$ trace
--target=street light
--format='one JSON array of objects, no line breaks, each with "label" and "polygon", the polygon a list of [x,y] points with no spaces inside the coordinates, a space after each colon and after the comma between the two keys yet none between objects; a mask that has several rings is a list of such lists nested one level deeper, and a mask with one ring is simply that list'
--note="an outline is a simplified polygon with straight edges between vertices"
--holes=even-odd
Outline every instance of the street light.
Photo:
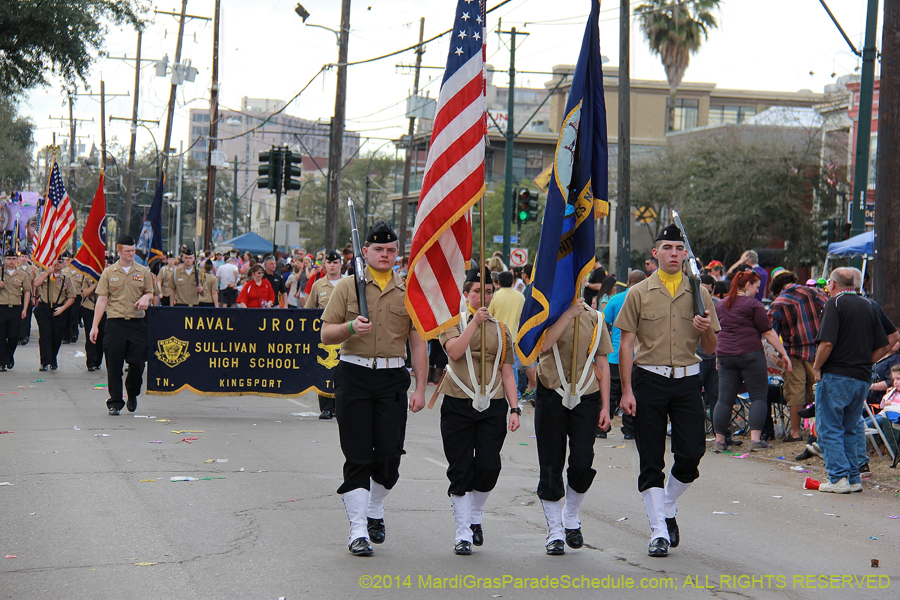
[{"label": "street light", "polygon": [[335,30],[328,27],[316,24],[308,23],[306,21],[310,14],[303,6],[298,3],[295,9],[295,11],[301,18],[306,26],[319,28],[327,30],[335,34],[336,38],[336,44],[340,46],[340,31]]}]

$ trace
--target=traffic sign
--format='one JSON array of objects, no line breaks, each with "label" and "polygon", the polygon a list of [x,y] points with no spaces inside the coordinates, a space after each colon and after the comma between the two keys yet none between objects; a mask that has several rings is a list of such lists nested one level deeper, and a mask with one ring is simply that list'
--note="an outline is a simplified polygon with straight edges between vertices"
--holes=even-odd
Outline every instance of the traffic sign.
[{"label": "traffic sign", "polygon": [[[495,235],[493,238],[493,242],[498,244],[503,243],[503,236],[501,235]],[[510,238],[511,243],[517,243],[517,236],[511,236],[511,240]]]},{"label": "traffic sign", "polygon": [[511,250],[510,257],[510,265],[517,267],[522,267],[526,265],[528,261],[528,250],[523,248],[516,248]]}]

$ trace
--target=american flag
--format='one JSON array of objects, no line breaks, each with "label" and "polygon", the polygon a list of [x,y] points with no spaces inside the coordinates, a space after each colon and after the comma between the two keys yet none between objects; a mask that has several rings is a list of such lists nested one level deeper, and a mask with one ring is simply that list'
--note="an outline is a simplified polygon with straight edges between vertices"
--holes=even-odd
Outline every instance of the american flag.
[{"label": "american flag", "polygon": [[41,225],[37,247],[33,255],[34,261],[45,269],[49,269],[57,259],[74,233],[76,222],[69,198],[64,186],[57,162],[54,160],[49,181],[46,201],[41,221]]},{"label": "american flag", "polygon": [[411,247],[406,305],[417,330],[426,339],[434,337],[458,323],[462,287],[467,261],[471,260],[472,246],[471,207],[483,196],[485,189],[485,136],[486,132],[484,67],[485,61],[485,4],[483,0],[459,0],[451,36],[448,60],[439,96]]}]

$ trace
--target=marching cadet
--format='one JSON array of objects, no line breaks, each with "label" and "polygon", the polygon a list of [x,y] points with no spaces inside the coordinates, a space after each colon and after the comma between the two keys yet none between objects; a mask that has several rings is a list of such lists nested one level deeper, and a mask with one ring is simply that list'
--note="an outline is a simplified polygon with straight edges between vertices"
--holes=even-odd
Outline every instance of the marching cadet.
[{"label": "marching cadet", "polygon": [[28,313],[28,308],[31,302],[32,278],[26,270],[17,267],[17,253],[11,249],[5,253],[3,269],[0,275],[0,372],[5,372],[15,365],[14,356],[22,329],[22,322]]},{"label": "marching cadet", "polygon": [[[669,225],[658,234],[652,254],[660,266],[650,277],[630,288],[614,326],[621,330],[619,359],[622,394],[620,406],[625,413],[634,415],[635,440],[640,459],[638,483],[651,529],[651,540],[647,553],[652,557],[667,557],[669,548],[679,546],[680,534],[675,516],[678,498],[699,475],[698,465],[705,452],[705,419],[700,391],[699,373],[700,359],[696,354],[698,341],[706,354],[714,354],[719,326],[715,311],[706,310],[705,316],[693,316],[693,294],[688,278],[683,276],[682,267],[687,255],[682,231],[676,225]],[[664,474],[667,421],[671,421],[671,444],[674,460],[667,482]],[[709,293],[701,287],[703,305],[709,309],[713,306]],[[634,356],[635,340],[640,343]]]},{"label": "marching cadet", "polygon": [[167,261],[165,265],[161,267],[158,276],[158,284],[162,290],[162,295],[160,299],[160,304],[163,306],[170,306],[169,290],[170,286],[170,282],[176,267],[176,259],[172,253],[167,253]]},{"label": "marching cadet", "polygon": [[182,265],[175,268],[171,277],[168,281],[169,285],[168,292],[171,306],[197,306],[199,302],[199,296],[203,289],[199,272],[195,272],[195,259],[193,251],[189,248],[185,248],[182,253],[181,261]]},{"label": "marching cadet", "polygon": [[[325,276],[314,283],[310,293],[306,299],[305,309],[324,309],[327,305],[335,286],[342,277],[340,272],[342,265],[341,257],[337,252],[331,251],[326,255],[324,263],[325,271]],[[335,417],[335,398],[318,395],[320,410],[320,419],[330,419]]]},{"label": "marching cadet", "polygon": [[213,263],[212,259],[203,260],[203,269],[200,273],[200,279],[202,291],[199,296],[198,306],[207,308],[218,307],[218,279],[212,271],[213,267]]},{"label": "marching cadet", "polygon": [[[33,287],[28,290],[31,295],[31,300],[27,302],[24,301],[24,289],[23,292],[23,306],[25,306],[26,314],[22,321],[22,328],[20,334],[20,338],[19,345],[27,345],[30,340],[33,310],[37,300]],[[32,265],[30,260],[31,252],[28,250],[20,251],[18,259],[19,268],[25,271],[29,278],[33,281],[37,274],[37,269]]]},{"label": "marching cadet", "polygon": [[39,328],[40,371],[57,370],[58,366],[57,360],[58,352],[64,336],[68,335],[67,327],[68,319],[67,311],[74,304],[75,294],[72,278],[65,275],[62,271],[66,259],[61,256],[54,262],[51,270],[40,273],[34,280],[34,286],[39,302],[34,312]]},{"label": "marching cadet", "polygon": [[[75,291],[82,297],[81,310],[81,316],[85,331],[90,332],[93,323],[97,298],[96,290],[98,282],[82,274],[80,285]],[[103,357],[102,353],[103,341],[107,318],[104,312],[99,320],[97,342],[92,341],[90,335],[86,335],[85,344],[86,366],[89,372],[100,370]]]},{"label": "marching cadet", "polygon": [[[596,475],[592,465],[594,454],[593,447],[597,426],[605,430],[609,425],[609,394],[610,386],[609,367],[606,356],[612,349],[611,339],[600,314],[589,306],[580,298],[546,331],[539,361],[534,424],[540,471],[537,494],[541,501],[548,528],[546,551],[549,556],[565,554],[563,539],[572,548],[582,548],[583,542],[579,513],[580,506]],[[574,373],[572,367],[575,319],[578,326],[578,349],[574,353],[576,363]],[[569,453],[565,489],[563,485],[563,468],[565,464],[567,440]]]},{"label": "marching cadet", "polygon": [[[482,275],[477,266],[468,272],[464,286],[468,310],[456,326],[441,334],[440,341],[449,358],[445,378],[436,393],[444,394],[441,410],[441,430],[444,452],[448,462],[447,475],[450,481],[448,492],[456,523],[455,555],[468,555],[472,554],[472,545],[481,546],[484,540],[482,525],[484,506],[498,479],[501,469],[500,452],[506,436],[508,408],[510,414],[508,429],[513,432],[519,428],[520,411],[514,373],[514,344],[508,327],[490,315],[488,308],[494,287],[488,270]],[[481,367],[482,351],[487,368],[482,395]],[[481,305],[481,285],[485,285],[485,306]],[[485,347],[483,351],[481,329],[485,328]]]},{"label": "marching cadet", "polygon": [[[147,331],[144,316],[154,292],[149,270],[145,267],[134,262],[135,250],[135,240],[126,234],[117,239],[116,248],[120,258],[117,262],[104,270],[95,290],[97,297],[92,326],[90,332],[90,340],[96,344],[100,338],[99,329],[103,314],[107,315],[106,329],[103,344],[107,365],[109,399],[107,403],[109,415],[119,415],[123,405],[130,412],[135,412],[143,381],[142,377],[147,355]],[[122,372],[125,361],[128,363],[128,373],[125,382],[127,401],[123,402]]]},{"label": "marching cadet", "polygon": [[79,332],[81,298],[78,292],[83,275],[77,270],[71,267],[72,254],[67,250],[62,253],[61,257],[65,259],[62,273],[72,280],[72,284],[76,294],[73,305],[66,313],[67,323],[63,335],[62,343],[66,344],[78,342]]},{"label": "marching cadet", "polygon": [[405,283],[392,269],[399,250],[398,235],[385,223],[379,220],[369,230],[363,251],[368,266],[365,271],[365,289],[369,318],[361,316],[357,300],[355,278],[345,278],[338,282],[323,314],[322,343],[328,345],[341,344],[340,361],[334,372],[336,409],[341,447],[345,457],[343,472],[344,481],[337,491],[341,494],[350,523],[349,550],[354,556],[371,556],[373,552],[370,542],[381,544],[385,539],[384,500],[398,480],[407,419],[407,394],[411,381],[405,365],[407,339],[411,350],[416,385],[408,406],[413,413],[422,410],[427,379],[427,346],[414,329],[405,305]]}]

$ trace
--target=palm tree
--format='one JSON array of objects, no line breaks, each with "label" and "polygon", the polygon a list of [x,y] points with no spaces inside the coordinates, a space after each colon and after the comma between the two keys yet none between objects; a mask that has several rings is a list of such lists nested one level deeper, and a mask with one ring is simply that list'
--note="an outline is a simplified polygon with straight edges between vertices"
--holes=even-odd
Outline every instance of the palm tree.
[{"label": "palm tree", "polygon": [[641,28],[652,52],[659,55],[665,69],[670,88],[670,97],[668,101],[668,130],[674,129],[674,114],[676,91],[682,80],[689,63],[691,54],[696,53],[701,45],[708,37],[709,30],[717,27],[717,21],[711,10],[719,8],[720,0],[645,0],[642,4],[635,9],[635,13],[640,19]]}]

